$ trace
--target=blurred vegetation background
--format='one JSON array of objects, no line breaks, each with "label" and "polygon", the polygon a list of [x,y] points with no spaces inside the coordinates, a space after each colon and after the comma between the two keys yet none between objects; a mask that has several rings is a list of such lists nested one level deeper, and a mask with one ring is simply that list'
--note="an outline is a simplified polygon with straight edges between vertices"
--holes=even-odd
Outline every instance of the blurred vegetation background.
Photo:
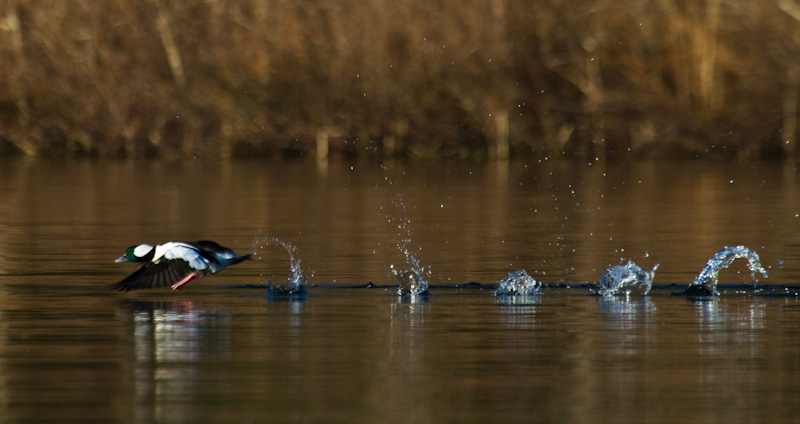
[{"label": "blurred vegetation background", "polygon": [[514,156],[650,157],[723,155],[742,158],[792,155],[796,146],[800,67],[800,0],[396,0],[6,0],[0,4],[0,154],[117,157],[246,157],[279,155],[445,157],[481,158]]}]

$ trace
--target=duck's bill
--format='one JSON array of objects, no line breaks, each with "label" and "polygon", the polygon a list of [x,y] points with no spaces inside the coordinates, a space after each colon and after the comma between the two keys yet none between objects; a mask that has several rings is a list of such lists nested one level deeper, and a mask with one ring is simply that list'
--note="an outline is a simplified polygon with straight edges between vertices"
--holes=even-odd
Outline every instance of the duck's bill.
[{"label": "duck's bill", "polygon": [[128,258],[126,256],[122,256],[115,260],[116,263],[128,261]]}]

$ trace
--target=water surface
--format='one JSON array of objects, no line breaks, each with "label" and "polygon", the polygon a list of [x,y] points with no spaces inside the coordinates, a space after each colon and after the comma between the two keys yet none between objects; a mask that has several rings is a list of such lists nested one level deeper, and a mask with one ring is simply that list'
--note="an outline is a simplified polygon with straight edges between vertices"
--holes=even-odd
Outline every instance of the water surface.
[{"label": "water surface", "polygon": [[[303,162],[117,162],[5,160],[0,168],[0,386],[1,422],[548,422],[772,422],[796,420],[800,390],[800,303],[794,293],[800,291],[798,178],[794,163],[566,163],[545,161],[475,164],[330,163],[326,168]],[[106,288],[136,268],[112,262],[131,244],[210,238],[241,253],[255,251],[257,259],[191,283],[181,293],[162,289],[124,294]],[[720,273],[720,296],[707,301],[670,296],[694,280],[710,256],[726,245],[745,245],[757,252],[769,274],[755,291],[747,264],[738,262]],[[597,281],[605,269],[631,259],[647,270],[659,263],[649,297],[592,297],[587,284]],[[295,247],[310,285],[305,300],[275,301],[264,296],[266,280],[285,283],[290,267],[288,251],[268,241],[275,237]],[[456,289],[453,285],[474,282],[493,284],[519,268],[545,284],[540,296],[496,298],[490,289]],[[397,297],[392,267],[408,267],[401,246],[407,238],[407,248],[429,272],[430,295]],[[370,281],[380,287],[356,289]]]}]

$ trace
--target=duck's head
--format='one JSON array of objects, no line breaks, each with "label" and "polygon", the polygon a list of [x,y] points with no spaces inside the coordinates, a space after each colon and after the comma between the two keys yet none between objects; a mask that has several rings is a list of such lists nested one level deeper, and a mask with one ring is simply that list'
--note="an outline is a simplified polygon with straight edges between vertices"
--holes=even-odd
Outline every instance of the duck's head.
[{"label": "duck's head", "polygon": [[124,255],[115,260],[115,262],[122,262],[126,261],[137,262],[141,262],[149,260],[148,258],[149,254],[153,251],[153,246],[145,244],[139,244],[141,245],[133,246],[127,248]]}]

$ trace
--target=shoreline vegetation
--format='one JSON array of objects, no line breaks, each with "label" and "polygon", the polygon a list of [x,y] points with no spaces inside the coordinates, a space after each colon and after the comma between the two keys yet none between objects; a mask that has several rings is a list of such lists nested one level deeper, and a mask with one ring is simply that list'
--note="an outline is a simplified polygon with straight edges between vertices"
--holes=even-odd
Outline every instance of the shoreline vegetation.
[{"label": "shoreline vegetation", "polygon": [[210,0],[84,1],[6,0],[0,9],[0,155],[124,157],[181,157],[360,156],[476,159],[555,155],[596,158],[720,156],[738,158],[794,157],[797,143],[800,90],[800,3],[793,0],[711,0],[579,1],[468,0],[459,2],[406,0],[394,2],[374,0]]}]

